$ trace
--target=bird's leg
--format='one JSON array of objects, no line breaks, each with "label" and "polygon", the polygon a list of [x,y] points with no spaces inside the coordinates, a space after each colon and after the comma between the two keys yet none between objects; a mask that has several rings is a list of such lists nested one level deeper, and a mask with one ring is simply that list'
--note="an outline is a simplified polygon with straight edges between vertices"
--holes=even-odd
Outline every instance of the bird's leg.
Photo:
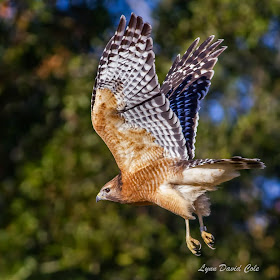
[{"label": "bird's leg", "polygon": [[190,250],[194,255],[199,256],[201,255],[201,245],[199,241],[191,237],[190,235],[189,220],[187,219],[185,220],[186,226],[186,241],[187,245]]},{"label": "bird's leg", "polygon": [[201,214],[200,213],[198,209],[196,212],[198,216],[200,226],[200,230],[202,238],[209,248],[214,249],[214,240],[215,240],[214,236],[210,233],[207,232],[207,229],[205,225],[204,227],[203,218]]}]

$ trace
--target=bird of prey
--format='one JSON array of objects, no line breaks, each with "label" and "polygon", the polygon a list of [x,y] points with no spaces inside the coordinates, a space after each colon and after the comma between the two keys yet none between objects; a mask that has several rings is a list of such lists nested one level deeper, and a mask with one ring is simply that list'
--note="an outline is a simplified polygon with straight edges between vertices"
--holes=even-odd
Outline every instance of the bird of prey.
[{"label": "bird of prey", "polygon": [[213,43],[214,36],[210,36],[198,47],[199,37],[195,40],[181,58],[177,56],[168,73],[163,83],[160,87],[155,70],[155,55],[153,51],[153,42],[150,36],[151,32],[151,25],[143,22],[142,18],[132,14],[127,27],[125,17],[121,16],[117,30],[106,46],[99,64],[91,101],[91,118],[94,129],[104,141],[112,153],[120,170],[119,174],[102,187],[95,201],[106,200],[122,203],[138,205],[157,205],[168,210],[185,219],[186,227],[186,244],[194,255],[201,255],[201,243],[190,236],[189,220],[194,219],[193,212],[197,215],[199,220],[201,235],[206,244],[213,249],[214,241],[213,235],[209,233],[203,223],[203,216],[210,215],[210,202],[205,192],[216,190],[216,186],[239,176],[238,170],[245,169],[262,169],[265,165],[258,159],[250,159],[237,156],[227,159],[194,159],[195,149],[195,139],[198,122],[198,112],[200,108],[200,102],[206,95],[210,86],[210,81],[214,73],[213,68],[217,61],[219,56],[227,47],[218,47],[223,40],[218,40]]}]

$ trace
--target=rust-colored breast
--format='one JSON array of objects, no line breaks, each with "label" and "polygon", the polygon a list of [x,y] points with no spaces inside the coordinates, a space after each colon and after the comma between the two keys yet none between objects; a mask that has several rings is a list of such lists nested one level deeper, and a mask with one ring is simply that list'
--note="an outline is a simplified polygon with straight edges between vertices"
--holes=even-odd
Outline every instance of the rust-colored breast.
[{"label": "rust-colored breast", "polygon": [[159,186],[165,182],[168,181],[171,175],[169,166],[172,165],[173,161],[172,159],[163,158],[153,162],[145,168],[141,169],[134,173],[127,173],[123,174],[122,179],[123,184],[122,187],[122,193],[130,203],[135,202],[145,201],[154,202],[154,196],[157,191]]}]

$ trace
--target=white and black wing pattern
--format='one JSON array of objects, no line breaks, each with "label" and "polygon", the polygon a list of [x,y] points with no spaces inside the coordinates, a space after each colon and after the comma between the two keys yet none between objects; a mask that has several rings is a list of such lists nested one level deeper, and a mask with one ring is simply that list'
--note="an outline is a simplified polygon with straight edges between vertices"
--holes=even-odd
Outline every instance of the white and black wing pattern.
[{"label": "white and black wing pattern", "polygon": [[195,152],[195,139],[198,122],[198,112],[200,108],[200,101],[207,95],[211,83],[210,81],[214,74],[213,68],[217,61],[219,56],[227,47],[222,47],[216,50],[223,40],[218,40],[214,43],[211,44],[215,36],[211,36],[198,47],[199,38],[196,39],[185,53],[180,60],[180,55],[177,56],[166,77],[161,87],[161,91],[170,101],[170,106],[179,119],[182,127],[188,153],[188,158],[193,160]]},{"label": "white and black wing pattern", "polygon": [[162,147],[168,156],[183,159],[187,159],[186,141],[183,134],[179,119],[170,107],[170,103],[164,94],[160,92],[160,89],[154,63],[155,57],[153,50],[153,43],[150,37],[151,31],[151,26],[147,23],[143,23],[142,17],[136,17],[133,13],[126,29],[126,21],[124,16],[121,17],[119,25],[114,35],[107,45],[101,58],[93,91],[91,105],[93,109],[97,89],[108,89],[112,91],[117,101],[117,110],[120,116],[124,118],[127,124],[135,129],[139,128],[143,128],[150,133],[155,138],[155,142]]}]

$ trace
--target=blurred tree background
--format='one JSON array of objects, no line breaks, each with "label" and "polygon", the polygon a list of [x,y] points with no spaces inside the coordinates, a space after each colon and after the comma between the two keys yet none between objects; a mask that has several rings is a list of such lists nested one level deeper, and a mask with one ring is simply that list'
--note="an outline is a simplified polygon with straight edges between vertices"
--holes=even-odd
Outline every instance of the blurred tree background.
[{"label": "blurred tree background", "polygon": [[[48,1],[28,0],[24,1],[0,1],[0,116],[1,126],[0,159],[0,279],[8,280],[39,279],[136,279],[170,279],[280,279],[279,217],[280,211],[280,46],[280,0],[263,1],[213,0],[164,0],[160,1],[130,0],[56,0]],[[157,73],[161,82],[178,52],[183,53],[194,39],[199,36],[203,39],[212,34],[224,39],[229,48],[220,57],[210,91],[202,105],[197,140],[197,157],[220,158],[236,155],[261,158],[268,167],[264,170],[242,172],[242,176],[226,184],[210,195],[213,204],[211,217],[204,219],[208,229],[216,238],[216,250],[212,251],[204,243],[201,257],[192,256],[185,244],[184,220],[158,207],[135,207],[107,202],[95,204],[95,197],[99,189],[118,172],[114,159],[103,142],[92,129],[90,118],[90,96],[99,59],[108,40],[113,33],[120,15],[125,14],[128,18],[131,10],[153,23]],[[261,271],[248,273],[238,272],[197,272],[204,263],[208,266],[217,266],[222,263],[232,266],[258,265]],[[198,222],[194,220],[191,224],[193,237],[199,238]]]}]

